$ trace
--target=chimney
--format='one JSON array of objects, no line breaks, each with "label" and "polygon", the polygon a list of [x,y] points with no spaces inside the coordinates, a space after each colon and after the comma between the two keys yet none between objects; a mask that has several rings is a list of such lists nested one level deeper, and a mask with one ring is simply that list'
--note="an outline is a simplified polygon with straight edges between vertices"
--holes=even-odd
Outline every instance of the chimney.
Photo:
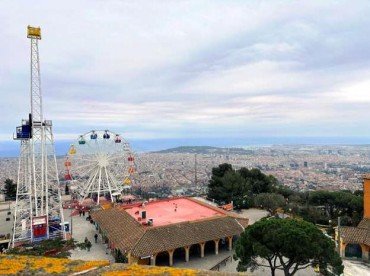
[{"label": "chimney", "polygon": [[146,218],[146,211],[141,211],[141,217],[144,221]]},{"label": "chimney", "polygon": [[363,189],[364,197],[364,218],[370,219],[370,174],[366,174],[364,177]]}]

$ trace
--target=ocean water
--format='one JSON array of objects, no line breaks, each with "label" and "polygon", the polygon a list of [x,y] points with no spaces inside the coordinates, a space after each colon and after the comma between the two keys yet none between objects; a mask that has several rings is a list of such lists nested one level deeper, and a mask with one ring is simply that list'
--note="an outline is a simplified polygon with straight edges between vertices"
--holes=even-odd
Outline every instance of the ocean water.
[{"label": "ocean water", "polygon": [[[204,146],[227,147],[240,147],[257,146],[280,145],[296,145],[300,144],[311,145],[370,145],[370,137],[263,137],[225,138],[217,137],[215,138],[201,138],[181,139],[177,138],[173,139],[155,139],[129,140],[130,143],[133,150],[137,152],[144,152],[161,150],[181,146]],[[14,157],[19,155],[19,142],[15,141],[0,141],[0,157]],[[65,155],[70,145],[74,141],[62,140],[56,140],[55,143],[57,155]]]}]

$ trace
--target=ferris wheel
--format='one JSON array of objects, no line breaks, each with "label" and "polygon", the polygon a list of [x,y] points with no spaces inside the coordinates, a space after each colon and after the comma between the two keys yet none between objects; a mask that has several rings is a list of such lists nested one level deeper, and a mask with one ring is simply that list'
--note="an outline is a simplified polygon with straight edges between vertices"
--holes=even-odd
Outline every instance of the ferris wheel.
[{"label": "ferris wheel", "polygon": [[71,180],[77,187],[77,191],[81,202],[87,198],[91,198],[99,204],[102,197],[113,202],[115,195],[119,195],[125,189],[130,189],[132,184],[132,177],[135,171],[135,166],[134,157],[128,142],[119,135],[108,130],[94,130],[79,136],[78,140],[71,145],[64,163],[66,172],[65,176],[65,180]]}]

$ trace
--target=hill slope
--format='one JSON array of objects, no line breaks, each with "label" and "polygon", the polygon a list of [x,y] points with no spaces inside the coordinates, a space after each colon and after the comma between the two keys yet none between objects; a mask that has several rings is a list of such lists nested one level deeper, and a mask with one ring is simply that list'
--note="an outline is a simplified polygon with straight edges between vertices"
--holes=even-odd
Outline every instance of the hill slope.
[{"label": "hill slope", "polygon": [[208,146],[179,146],[181,147],[177,147],[154,152],[157,153],[189,153],[196,154],[194,153],[201,154],[239,154],[243,155],[247,154],[251,154],[253,152],[250,150],[246,150],[242,148],[224,148]]}]

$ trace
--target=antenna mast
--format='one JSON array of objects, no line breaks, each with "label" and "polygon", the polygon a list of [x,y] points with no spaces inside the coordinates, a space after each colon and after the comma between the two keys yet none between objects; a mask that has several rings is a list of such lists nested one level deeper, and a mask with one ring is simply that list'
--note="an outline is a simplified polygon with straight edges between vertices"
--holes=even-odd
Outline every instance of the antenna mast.
[{"label": "antenna mast", "polygon": [[194,183],[196,186],[198,182],[197,175],[197,155],[195,152],[194,160],[195,158],[194,163],[194,172],[195,170],[194,179]]}]

